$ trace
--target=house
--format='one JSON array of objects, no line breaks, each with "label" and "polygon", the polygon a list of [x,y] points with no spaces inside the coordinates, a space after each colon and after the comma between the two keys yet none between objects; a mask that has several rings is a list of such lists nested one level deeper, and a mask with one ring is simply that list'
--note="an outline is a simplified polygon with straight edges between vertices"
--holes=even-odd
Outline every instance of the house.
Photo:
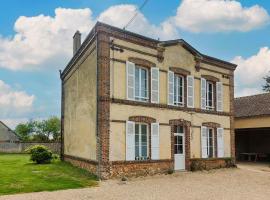
[{"label": "house", "polygon": [[80,33],[76,32],[73,39],[73,57],[61,74],[62,86],[62,158],[75,165],[87,169],[103,178],[148,174],[163,173],[169,170],[189,170],[195,166],[202,166],[207,169],[225,167],[229,158],[234,163],[235,152],[234,145],[234,71],[237,65],[202,54],[182,39],[165,41],[156,40],[105,24],[98,22],[91,31],[82,44]]},{"label": "house", "polygon": [[0,152],[16,152],[17,146],[20,141],[20,139],[18,135],[13,131],[5,124],[1,121],[0,122]]},{"label": "house", "polygon": [[241,97],[235,99],[235,127],[236,149],[236,156],[238,160],[248,159],[253,161],[256,160],[262,160],[264,161],[270,158],[270,97],[270,93],[260,94],[251,96]]},{"label": "house", "polygon": [[19,142],[20,140],[17,134],[12,130],[5,124],[1,121],[0,122],[0,143],[10,143]]}]

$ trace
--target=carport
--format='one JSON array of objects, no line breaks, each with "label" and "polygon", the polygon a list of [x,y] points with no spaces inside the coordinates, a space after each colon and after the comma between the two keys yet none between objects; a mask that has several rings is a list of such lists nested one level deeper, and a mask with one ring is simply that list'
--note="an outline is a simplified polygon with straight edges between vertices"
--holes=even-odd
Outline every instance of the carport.
[{"label": "carport", "polygon": [[270,93],[265,93],[267,94],[262,94],[244,97],[236,98],[235,101],[235,139],[236,157],[238,161],[242,160],[257,161],[270,161]]}]

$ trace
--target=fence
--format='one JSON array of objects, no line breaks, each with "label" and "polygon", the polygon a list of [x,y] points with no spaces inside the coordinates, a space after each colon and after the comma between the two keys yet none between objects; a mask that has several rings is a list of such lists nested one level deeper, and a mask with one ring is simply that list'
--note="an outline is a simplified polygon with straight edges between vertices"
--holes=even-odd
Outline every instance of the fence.
[{"label": "fence", "polygon": [[47,147],[54,153],[60,154],[61,144],[62,143],[56,142],[49,142],[45,143],[33,142],[13,142],[15,143],[9,142],[4,142],[0,143],[0,152],[3,153],[22,153],[28,148],[35,145],[43,145]]}]

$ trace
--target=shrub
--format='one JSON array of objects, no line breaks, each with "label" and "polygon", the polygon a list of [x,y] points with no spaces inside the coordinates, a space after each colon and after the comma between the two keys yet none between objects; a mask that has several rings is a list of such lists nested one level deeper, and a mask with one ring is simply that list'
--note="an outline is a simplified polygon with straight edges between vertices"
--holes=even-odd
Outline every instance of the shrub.
[{"label": "shrub", "polygon": [[26,152],[31,154],[30,160],[37,163],[37,164],[41,164],[50,163],[53,158],[53,154],[52,153],[46,146],[40,145],[36,145],[27,149]]},{"label": "shrub", "polygon": [[191,160],[190,169],[192,171],[200,171],[205,169],[205,168],[201,162],[199,161],[193,160],[192,162]]},{"label": "shrub", "polygon": [[171,169],[168,169],[167,173],[169,174],[173,174],[174,172],[174,170],[170,168]]}]

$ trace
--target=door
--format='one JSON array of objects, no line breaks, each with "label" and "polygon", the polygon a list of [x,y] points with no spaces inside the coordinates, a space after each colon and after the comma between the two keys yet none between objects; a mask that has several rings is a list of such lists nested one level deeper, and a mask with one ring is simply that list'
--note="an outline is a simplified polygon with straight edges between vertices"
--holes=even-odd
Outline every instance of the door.
[{"label": "door", "polygon": [[185,143],[184,130],[183,126],[177,126],[176,129],[176,133],[174,133],[174,169],[177,170],[185,170]]}]

